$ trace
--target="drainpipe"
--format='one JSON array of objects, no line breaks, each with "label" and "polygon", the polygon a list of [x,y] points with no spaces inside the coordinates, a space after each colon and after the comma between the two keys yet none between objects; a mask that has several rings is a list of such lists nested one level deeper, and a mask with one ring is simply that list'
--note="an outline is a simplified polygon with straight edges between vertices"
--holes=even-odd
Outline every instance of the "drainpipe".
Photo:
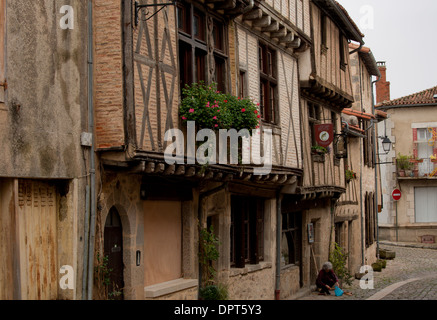
[{"label": "drainpipe", "polygon": [[87,299],[92,301],[93,293],[93,287],[94,255],[96,221],[96,199],[95,154],[95,143],[94,120],[93,91],[93,7],[92,0],[88,0],[88,5],[88,113],[89,111],[88,122],[89,131],[92,135],[93,139],[90,154],[90,179],[91,183],[90,192],[90,213],[91,217],[90,226],[89,238],[88,261],[88,286]]},{"label": "drainpipe", "polygon": [[[377,166],[376,163],[374,168],[375,188],[375,192],[374,207],[376,219],[376,231],[377,245],[376,254],[378,260],[379,258],[379,223],[378,202],[378,191]],[[372,114],[375,115],[374,89],[374,84],[376,84],[379,80],[380,82],[381,77],[378,77],[378,79],[372,82],[371,88],[372,96]],[[378,156],[378,149],[376,145],[377,139],[376,141],[377,131],[377,127],[375,124],[373,139],[374,149],[375,159],[375,163]]]},{"label": "drainpipe", "polygon": [[276,227],[276,273],[275,296],[275,300],[280,300],[280,283],[281,261],[281,246],[282,224],[282,203],[283,195],[279,192],[278,191],[276,199],[277,209],[276,216],[277,220]]},{"label": "drainpipe", "polygon": [[[361,255],[362,257],[361,262],[361,266],[365,266],[365,246],[364,233],[363,200],[363,148],[363,143],[362,144],[360,140],[360,210],[361,232]],[[357,61],[358,60],[359,71],[360,85],[360,89],[364,88],[363,87],[362,80],[362,74],[361,63],[360,58],[358,53]],[[360,96],[361,112],[364,112],[363,103],[363,90],[360,90]],[[359,49],[361,49],[362,45],[361,45]],[[364,141],[365,138],[363,138],[363,142]]]},{"label": "drainpipe", "polygon": [[87,284],[88,253],[88,249],[89,243],[88,245],[89,228],[90,206],[90,186],[91,185],[87,184],[86,189],[86,208],[84,224],[84,243],[83,262],[82,285],[82,300],[86,300]]}]

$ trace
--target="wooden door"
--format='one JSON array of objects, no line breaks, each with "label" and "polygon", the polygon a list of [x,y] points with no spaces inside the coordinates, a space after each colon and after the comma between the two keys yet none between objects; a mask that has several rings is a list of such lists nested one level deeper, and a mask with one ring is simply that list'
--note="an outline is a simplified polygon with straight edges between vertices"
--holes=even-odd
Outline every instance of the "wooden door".
[{"label": "wooden door", "polygon": [[58,280],[57,229],[57,199],[55,186],[45,182],[28,180],[20,180],[18,187],[18,211],[17,220],[19,232],[19,250],[20,270],[21,292],[21,299],[26,300],[52,300],[57,299],[58,293]]},{"label": "wooden door", "polygon": [[124,286],[123,273],[123,254],[122,231],[122,226],[120,217],[117,210],[113,207],[109,213],[106,221],[104,233],[104,253],[105,257],[108,257],[108,269],[111,270],[109,277],[110,282],[108,288],[109,299],[119,300],[123,300],[123,290]]}]

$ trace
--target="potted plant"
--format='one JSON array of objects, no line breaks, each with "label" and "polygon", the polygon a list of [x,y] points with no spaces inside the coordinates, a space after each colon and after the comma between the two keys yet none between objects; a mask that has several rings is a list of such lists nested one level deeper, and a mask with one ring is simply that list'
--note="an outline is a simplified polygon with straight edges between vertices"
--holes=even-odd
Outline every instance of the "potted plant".
[{"label": "potted plant", "polygon": [[353,180],[356,179],[356,173],[352,170],[346,170],[345,173],[347,183],[348,183]]},{"label": "potted plant", "polygon": [[209,86],[205,85],[202,81],[198,83],[194,83],[190,86],[186,85],[182,91],[183,95],[179,111],[183,124],[193,120],[196,124],[197,129],[211,129],[217,131],[221,129],[235,129],[239,131],[242,129],[247,129],[251,135],[253,129],[259,128],[261,117],[259,113],[258,106],[252,101],[246,98],[235,97],[235,96],[217,91],[215,82]]},{"label": "potted plant", "polygon": [[323,155],[327,153],[328,153],[328,149],[324,147],[316,145],[314,146],[312,146],[311,150],[313,154]]},{"label": "potted plant", "polygon": [[406,155],[403,155],[399,153],[397,158],[396,159],[397,166],[398,170],[398,173],[400,177],[405,177],[406,175],[406,171],[409,171],[410,174],[408,176],[412,175],[411,174],[411,170],[413,165],[409,160],[410,160],[410,157]]}]

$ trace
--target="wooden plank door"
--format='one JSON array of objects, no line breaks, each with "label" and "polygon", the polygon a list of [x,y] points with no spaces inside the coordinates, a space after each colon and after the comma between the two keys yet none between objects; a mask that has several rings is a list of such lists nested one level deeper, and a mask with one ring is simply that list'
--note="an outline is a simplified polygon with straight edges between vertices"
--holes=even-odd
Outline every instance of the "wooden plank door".
[{"label": "wooden plank door", "polygon": [[52,300],[57,299],[58,291],[57,233],[57,207],[56,190],[54,186],[45,182],[26,180],[20,180],[18,188],[18,220],[20,272],[21,284],[21,299],[26,300]]}]

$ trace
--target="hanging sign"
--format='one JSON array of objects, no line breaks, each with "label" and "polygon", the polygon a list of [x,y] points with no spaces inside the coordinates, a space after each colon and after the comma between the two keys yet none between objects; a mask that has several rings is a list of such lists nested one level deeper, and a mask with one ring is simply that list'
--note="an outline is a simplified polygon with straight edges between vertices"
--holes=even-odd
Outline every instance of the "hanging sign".
[{"label": "hanging sign", "polygon": [[334,140],[334,137],[333,124],[319,124],[321,125],[316,125],[314,126],[316,142],[317,142],[319,146],[327,148]]}]

